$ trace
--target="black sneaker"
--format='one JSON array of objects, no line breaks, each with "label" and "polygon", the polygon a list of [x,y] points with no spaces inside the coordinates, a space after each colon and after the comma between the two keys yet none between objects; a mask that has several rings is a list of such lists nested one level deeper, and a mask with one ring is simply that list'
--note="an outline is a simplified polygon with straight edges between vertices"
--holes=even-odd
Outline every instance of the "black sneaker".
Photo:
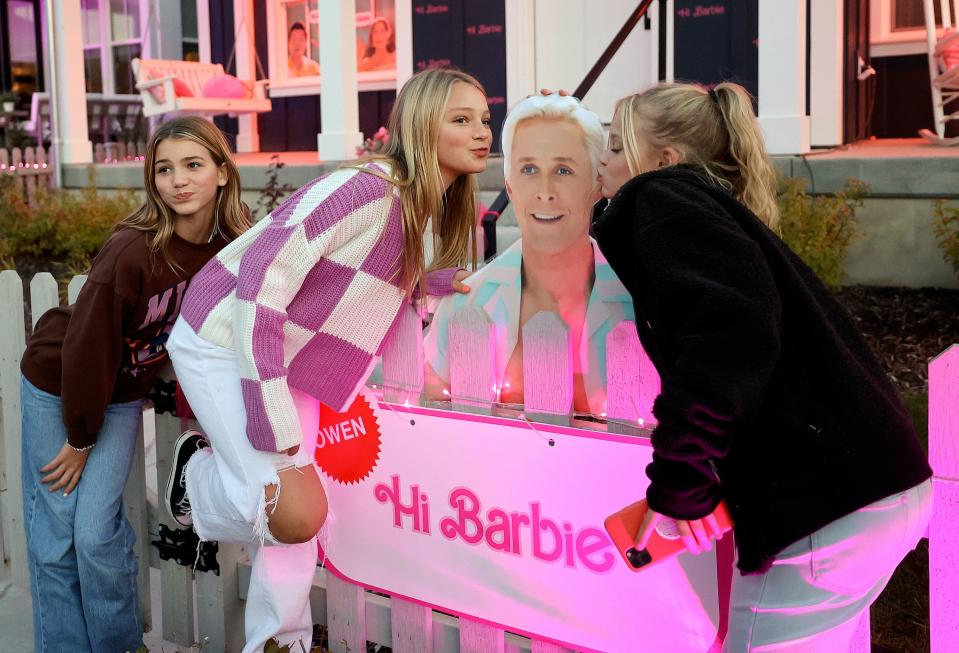
[{"label": "black sneaker", "polygon": [[186,491],[186,483],[185,474],[187,464],[193,455],[201,449],[210,447],[209,443],[201,433],[195,430],[187,430],[178,437],[175,443],[171,468],[166,487],[166,497],[165,506],[168,514],[175,523],[181,527],[188,528],[192,526],[192,520],[190,503]]}]

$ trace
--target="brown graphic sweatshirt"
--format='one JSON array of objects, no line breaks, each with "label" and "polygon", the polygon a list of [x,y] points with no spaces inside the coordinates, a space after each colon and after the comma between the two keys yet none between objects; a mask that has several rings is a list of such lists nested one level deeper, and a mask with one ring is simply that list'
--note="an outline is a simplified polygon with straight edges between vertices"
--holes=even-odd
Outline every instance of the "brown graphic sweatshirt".
[{"label": "brown graphic sweatshirt", "polygon": [[112,234],[94,261],[89,276],[74,305],[50,309],[39,320],[29,340],[21,364],[21,372],[30,383],[44,391],[61,397],[64,421],[71,446],[81,448],[93,444],[103,423],[105,410],[109,404],[143,399],[151,387],[162,364],[167,358],[165,343],[179,312],[183,295],[192,276],[227,243],[219,235],[211,243],[193,244],[174,234],[169,245],[170,257],[181,269],[173,269],[161,255],[152,256],[147,245],[153,233],[126,228]]}]

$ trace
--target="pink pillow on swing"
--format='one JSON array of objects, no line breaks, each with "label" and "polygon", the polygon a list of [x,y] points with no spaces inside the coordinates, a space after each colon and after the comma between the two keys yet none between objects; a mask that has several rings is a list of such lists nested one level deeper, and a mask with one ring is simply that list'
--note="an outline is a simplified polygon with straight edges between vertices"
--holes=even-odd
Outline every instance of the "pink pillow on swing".
[{"label": "pink pillow on swing", "polygon": [[242,99],[251,97],[251,92],[246,84],[234,76],[227,74],[222,74],[211,78],[204,85],[202,90],[204,97],[213,98],[221,98]]}]

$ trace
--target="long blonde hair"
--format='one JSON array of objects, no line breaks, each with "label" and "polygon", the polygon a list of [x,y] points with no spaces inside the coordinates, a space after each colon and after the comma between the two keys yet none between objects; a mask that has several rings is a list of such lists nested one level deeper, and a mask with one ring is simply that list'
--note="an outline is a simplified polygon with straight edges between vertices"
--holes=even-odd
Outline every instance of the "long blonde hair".
[{"label": "long blonde hair", "polygon": [[403,287],[410,291],[421,284],[425,271],[423,245],[423,232],[428,219],[439,220],[440,250],[430,265],[431,270],[470,265],[476,267],[475,237],[477,180],[475,174],[460,174],[446,190],[438,160],[439,135],[448,99],[456,82],[470,84],[485,95],[485,89],[475,78],[461,71],[450,69],[428,69],[415,74],[402,87],[393,106],[389,122],[389,140],[383,153],[372,156],[370,160],[382,160],[390,164],[393,183],[398,186],[403,212],[403,250],[400,277]]},{"label": "long blonde hair", "polygon": [[749,93],[739,84],[727,82],[717,85],[711,93],[698,85],[675,83],[660,83],[642,92],[623,99],[616,105],[621,117],[623,147],[631,174],[636,175],[642,172],[638,134],[654,149],[672,146],[680,153],[682,162],[701,166],[715,183],[729,190],[770,228],[777,229],[779,218],[778,206],[775,198],[776,176],[765,149],[763,138],[753,110]]},{"label": "long blonde hair", "polygon": [[250,212],[240,198],[241,187],[238,169],[233,161],[228,143],[220,130],[210,122],[200,117],[192,116],[173,119],[160,125],[153,134],[148,145],[144,163],[144,186],[146,190],[146,200],[142,206],[114,226],[113,233],[124,227],[154,233],[148,244],[152,258],[160,255],[169,266],[175,270],[180,269],[169,255],[169,244],[174,232],[174,213],[163,201],[156,186],[155,175],[156,154],[158,145],[167,138],[192,140],[207,149],[215,166],[224,168],[227,180],[224,186],[218,187],[214,215],[215,224],[226,240],[233,240],[252,225]]}]

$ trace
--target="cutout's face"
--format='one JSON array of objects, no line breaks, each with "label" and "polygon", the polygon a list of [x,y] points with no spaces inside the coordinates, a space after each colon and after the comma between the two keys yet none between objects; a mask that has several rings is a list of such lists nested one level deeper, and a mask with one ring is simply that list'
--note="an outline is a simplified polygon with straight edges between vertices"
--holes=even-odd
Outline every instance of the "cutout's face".
[{"label": "cutout's face", "polygon": [[510,172],[507,181],[507,189],[514,207],[523,240],[524,251],[529,250],[558,254],[587,240],[593,206],[599,198],[599,185],[586,146],[583,132],[579,125],[567,119],[532,118],[520,122],[515,129],[510,156]]},{"label": "cutout's face", "polygon": [[157,145],[154,172],[154,182],[163,202],[178,216],[186,217],[204,213],[213,210],[219,188],[227,183],[226,165],[217,166],[206,148],[195,141],[185,138],[166,138]]},{"label": "cutout's face", "polygon": [[490,113],[485,95],[473,85],[463,82],[456,82],[452,87],[444,113],[438,139],[437,154],[440,170],[447,185],[461,174],[484,172],[489,154],[492,137],[490,126]]},{"label": "cutout's face", "polygon": [[294,29],[289,33],[288,40],[288,54],[291,58],[302,57],[306,55],[306,34],[304,30],[300,29]]}]

